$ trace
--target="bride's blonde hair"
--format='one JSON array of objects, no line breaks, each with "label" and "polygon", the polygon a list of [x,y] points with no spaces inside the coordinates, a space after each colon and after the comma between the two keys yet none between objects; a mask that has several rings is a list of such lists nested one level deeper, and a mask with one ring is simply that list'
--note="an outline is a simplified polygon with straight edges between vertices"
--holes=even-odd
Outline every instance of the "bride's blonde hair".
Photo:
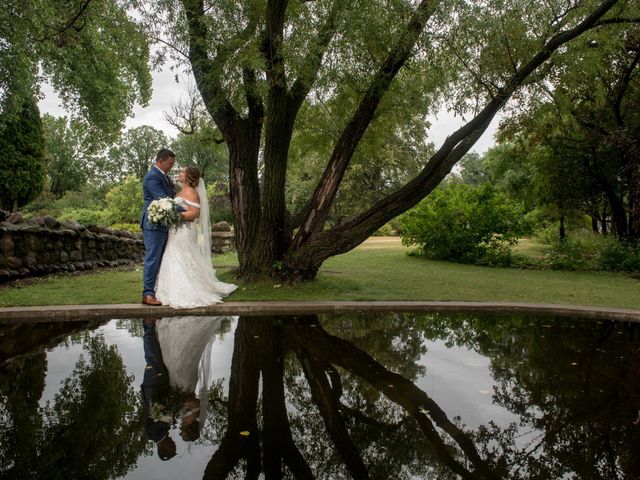
[{"label": "bride's blonde hair", "polygon": [[193,188],[197,188],[200,177],[201,176],[200,171],[197,167],[192,166],[188,166],[184,168],[185,176],[185,182]]}]

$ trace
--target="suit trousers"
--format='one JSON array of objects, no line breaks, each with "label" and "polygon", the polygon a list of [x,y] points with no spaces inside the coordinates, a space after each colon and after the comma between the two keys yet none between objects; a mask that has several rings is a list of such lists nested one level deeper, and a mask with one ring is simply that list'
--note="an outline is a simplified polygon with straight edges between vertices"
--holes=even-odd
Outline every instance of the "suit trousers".
[{"label": "suit trousers", "polygon": [[144,283],[143,296],[150,295],[155,295],[155,289],[156,281],[168,237],[168,231],[155,230],[147,229],[143,229],[143,238],[145,246],[145,250],[143,280]]}]

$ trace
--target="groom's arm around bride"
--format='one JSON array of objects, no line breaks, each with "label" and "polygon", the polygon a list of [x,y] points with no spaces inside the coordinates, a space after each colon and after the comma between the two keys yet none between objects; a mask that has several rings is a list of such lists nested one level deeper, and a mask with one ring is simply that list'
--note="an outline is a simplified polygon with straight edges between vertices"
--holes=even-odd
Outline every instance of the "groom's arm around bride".
[{"label": "groom's arm around bride", "polygon": [[155,306],[162,305],[155,297],[155,285],[164,250],[168,237],[168,227],[149,223],[147,216],[147,209],[152,201],[165,197],[174,198],[175,194],[173,183],[168,175],[175,162],[175,155],[171,150],[161,149],[156,156],[156,162],[145,176],[142,182],[144,202],[142,211],[141,226],[145,248],[142,303]]}]

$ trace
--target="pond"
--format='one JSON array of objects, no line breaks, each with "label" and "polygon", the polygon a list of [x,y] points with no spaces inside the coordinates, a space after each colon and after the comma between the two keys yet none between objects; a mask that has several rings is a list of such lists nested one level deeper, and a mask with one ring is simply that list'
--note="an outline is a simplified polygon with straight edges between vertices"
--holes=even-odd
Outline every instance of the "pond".
[{"label": "pond", "polygon": [[418,314],[350,315],[281,317],[182,317],[65,323],[0,325],[0,479],[221,479],[225,478],[410,479],[640,478],[640,324],[549,317]]}]

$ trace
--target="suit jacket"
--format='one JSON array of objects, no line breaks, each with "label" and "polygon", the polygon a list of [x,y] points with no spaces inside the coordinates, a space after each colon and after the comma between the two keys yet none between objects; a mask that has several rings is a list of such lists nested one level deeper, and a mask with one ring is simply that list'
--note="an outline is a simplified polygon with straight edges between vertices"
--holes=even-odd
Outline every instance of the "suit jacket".
[{"label": "suit jacket", "polygon": [[168,231],[168,227],[152,225],[147,220],[147,210],[150,203],[154,200],[167,197],[174,198],[175,192],[171,181],[168,176],[164,175],[158,168],[154,166],[150,170],[145,176],[142,183],[144,201],[140,226],[143,230],[148,229],[153,230]]},{"label": "suit jacket", "polygon": [[163,362],[161,349],[158,341],[155,324],[147,324],[143,323],[143,345],[146,365],[141,390],[144,413],[144,429],[148,439],[158,442],[168,433],[170,426],[168,422],[163,419],[169,411],[168,405],[169,397],[169,378],[167,369]]}]

